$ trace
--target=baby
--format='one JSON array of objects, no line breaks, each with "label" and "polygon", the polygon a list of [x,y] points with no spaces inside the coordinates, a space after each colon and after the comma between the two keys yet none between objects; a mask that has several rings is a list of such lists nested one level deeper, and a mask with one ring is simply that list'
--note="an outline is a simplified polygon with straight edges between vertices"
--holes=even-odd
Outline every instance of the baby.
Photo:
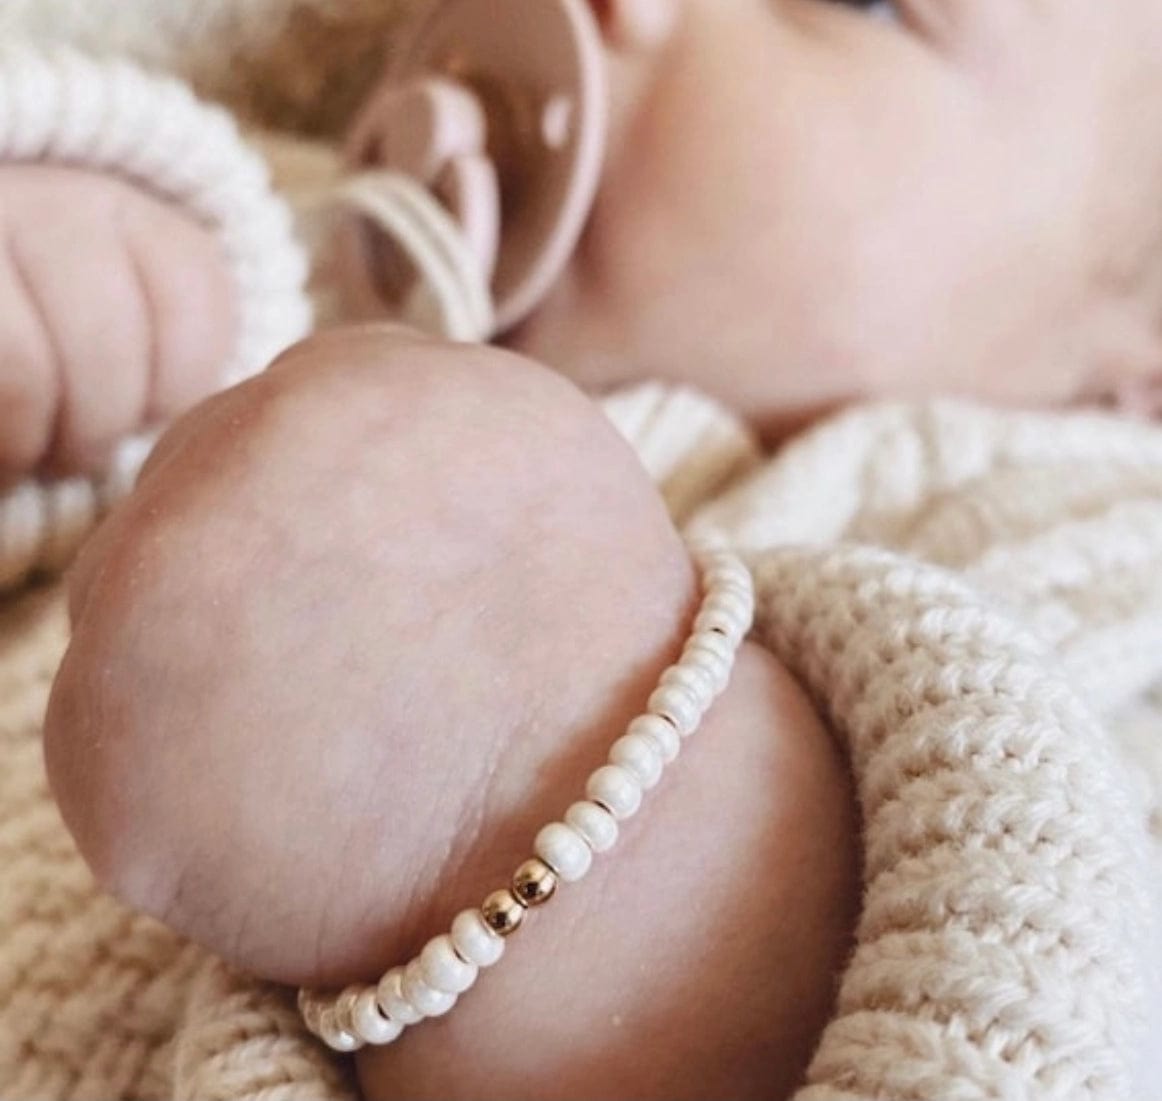
[{"label": "baby", "polygon": [[[72,585],[76,640],[55,696],[47,746],[52,781],[86,857],[112,890],[244,966],[288,983],[328,986],[371,977],[404,958],[470,902],[507,881],[540,826],[566,809],[682,647],[695,611],[695,577],[682,544],[638,461],[596,408],[558,378],[504,354],[354,331],[334,333],[293,351],[261,378],[209,403],[160,448],[130,505],[103,529]],[[798,686],[764,649],[745,643],[731,687],[624,841],[588,883],[563,891],[557,907],[453,1015],[360,1064],[367,1096],[784,1096],[798,1083],[827,1015],[849,936],[856,890],[854,813],[837,752]],[[439,1050],[474,1051],[472,1060],[439,1058]],[[669,1048],[674,1059],[637,1058]]]},{"label": "baby", "polygon": [[[504,354],[360,329],[328,335],[291,353],[265,376],[206,404],[161,444],[134,499],[92,541],[73,578],[74,641],[58,681],[45,735],[53,787],[84,854],[113,891],[248,969],[284,982],[327,986],[377,977],[510,874],[540,824],[565,808],[688,635],[696,594],[690,561],[653,488],[591,405],[547,372]],[[1056,404],[1145,392],[1158,367],[1162,264],[1154,191],[1162,181],[1152,62],[1162,41],[1162,13],[1148,3],[1114,14],[1091,4],[1059,5],[1051,19],[1030,3],[949,0],[901,5],[899,26],[824,4],[718,0],[612,0],[595,6],[609,41],[614,98],[608,160],[590,225],[562,280],[506,343],[598,391],[645,376],[693,383],[746,413],[772,439],[859,396],[965,390],[996,401]],[[358,1062],[367,1096],[785,1096],[798,1084],[828,1016],[853,931],[858,863],[853,800],[833,746],[801,689],[769,651],[746,643],[731,686],[616,854],[527,934],[528,942],[449,1016]]]},{"label": "baby", "polygon": [[233,291],[229,269],[211,232],[165,202],[113,176],[65,167],[21,163],[0,168],[0,213],[6,245],[0,270],[0,340],[0,477],[7,481],[38,471],[54,474],[99,471],[108,463],[116,443],[130,433],[171,419],[214,391],[234,340]]},{"label": "baby", "polygon": [[[1152,87],[1162,15],[1147,1],[1115,13],[1081,0],[1060,6],[1046,23],[1031,1],[916,0],[898,5],[898,25],[820,0],[593,0],[610,43],[613,119],[602,185],[584,240],[551,297],[507,342],[597,391],[649,376],[694,384],[744,412],[769,435],[778,436],[837,405],[872,396],[963,392],[1006,403],[1059,404],[1096,396],[1138,405],[1153,392],[1162,334],[1162,219],[1155,196],[1162,177],[1162,143]],[[193,226],[168,229],[148,197],[124,198],[125,184],[31,166],[4,170],[4,215],[19,231],[7,253],[4,338],[17,352],[4,356],[0,463],[10,476],[52,463],[95,469],[117,433],[179,410],[211,387],[232,323],[222,262]],[[123,292],[143,233],[167,240],[168,265],[151,255],[139,281]],[[156,329],[154,410],[143,406],[150,329]],[[105,266],[106,280],[87,279],[86,255]],[[68,265],[52,251],[57,241],[68,241]],[[108,300],[138,305],[99,309]]]}]

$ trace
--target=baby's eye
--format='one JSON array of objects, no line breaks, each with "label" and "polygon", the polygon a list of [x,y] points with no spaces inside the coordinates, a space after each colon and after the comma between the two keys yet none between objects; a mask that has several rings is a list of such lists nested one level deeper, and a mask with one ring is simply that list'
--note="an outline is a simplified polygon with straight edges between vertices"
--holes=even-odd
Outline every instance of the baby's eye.
[{"label": "baby's eye", "polygon": [[890,15],[892,11],[892,3],[888,0],[823,0],[829,3],[836,3],[867,10],[872,14],[883,15]]}]

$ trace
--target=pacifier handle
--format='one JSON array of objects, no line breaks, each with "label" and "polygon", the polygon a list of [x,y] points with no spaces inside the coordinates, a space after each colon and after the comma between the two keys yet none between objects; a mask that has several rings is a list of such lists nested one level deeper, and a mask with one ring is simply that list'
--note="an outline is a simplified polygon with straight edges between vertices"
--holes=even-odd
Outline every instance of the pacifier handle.
[{"label": "pacifier handle", "polygon": [[[351,132],[347,145],[347,160],[362,169],[384,168],[408,176],[432,191],[454,218],[488,282],[496,267],[500,233],[501,199],[496,170],[486,155],[487,120],[479,99],[466,88],[448,79],[429,77],[401,86],[388,84],[375,96]],[[376,283],[384,284],[383,270],[392,270],[391,286],[382,288],[389,297],[400,300],[407,296],[415,277],[415,271],[398,271],[389,257],[378,257]]]},{"label": "pacifier handle", "polygon": [[608,104],[606,71],[600,31],[586,0],[442,0],[394,59],[384,88],[364,109],[353,128],[347,156],[356,167],[406,173],[444,204],[491,284],[497,332],[512,328],[536,308],[565,268],[583,230],[596,195],[605,148]]}]

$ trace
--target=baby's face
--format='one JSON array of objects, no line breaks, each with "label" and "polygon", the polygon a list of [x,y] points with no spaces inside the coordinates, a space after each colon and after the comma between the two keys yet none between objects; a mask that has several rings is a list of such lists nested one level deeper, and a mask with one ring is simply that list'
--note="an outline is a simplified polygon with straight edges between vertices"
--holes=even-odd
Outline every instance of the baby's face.
[{"label": "baby's face", "polygon": [[[675,33],[656,49],[610,50],[614,89],[613,134],[603,183],[587,234],[554,295],[509,342],[595,389],[649,376],[685,381],[711,391],[776,434],[838,403],[862,397],[962,392],[1002,402],[1053,403],[1069,400],[1110,376],[1141,375],[1162,360],[1155,318],[1162,294],[1156,194],[1162,183],[1162,110],[1141,107],[1162,39],[1158,4],[1058,4],[1051,16],[1028,1],[903,3],[898,21],[820,0],[674,0]],[[633,8],[637,0],[610,0],[602,9]]]}]

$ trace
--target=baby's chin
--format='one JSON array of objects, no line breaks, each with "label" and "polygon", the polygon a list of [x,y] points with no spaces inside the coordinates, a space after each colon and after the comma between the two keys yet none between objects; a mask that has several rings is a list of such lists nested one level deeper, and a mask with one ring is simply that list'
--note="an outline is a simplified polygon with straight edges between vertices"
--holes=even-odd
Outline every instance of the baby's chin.
[{"label": "baby's chin", "polygon": [[497,1096],[516,1098],[784,1098],[798,1085],[830,1012],[837,978],[849,949],[858,889],[857,828],[847,775],[834,745],[798,686],[765,650],[748,643],[741,652],[732,685],[635,818],[624,825],[620,844],[580,883],[566,887],[510,941],[505,956],[447,1016],[409,1029],[393,1047],[363,1052],[358,1063],[363,1092],[371,1100]]}]

